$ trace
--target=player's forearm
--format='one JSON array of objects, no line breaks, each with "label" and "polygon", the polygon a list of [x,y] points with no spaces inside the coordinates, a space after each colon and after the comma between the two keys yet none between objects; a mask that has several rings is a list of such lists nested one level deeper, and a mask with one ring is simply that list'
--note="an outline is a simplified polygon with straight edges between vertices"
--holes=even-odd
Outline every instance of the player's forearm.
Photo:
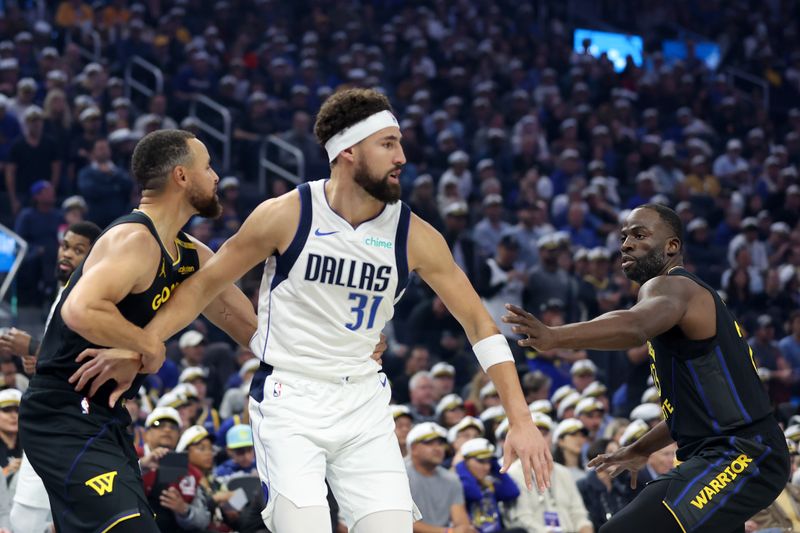
[{"label": "player's forearm", "polygon": [[101,301],[83,305],[68,298],[62,307],[61,314],[66,325],[72,330],[93,344],[103,347],[113,347],[133,351],[139,353],[144,357],[158,357],[162,351],[163,343],[156,337],[126,320],[113,302]]},{"label": "player's forearm", "polygon": [[216,298],[204,309],[203,314],[216,326],[221,329],[241,346],[248,346],[257,328],[257,318],[250,300],[236,286],[232,285]]},{"label": "player's forearm", "polygon": [[662,421],[633,444],[633,449],[640,455],[647,456],[667,446],[673,442],[669,429],[665,421]]},{"label": "player's forearm", "polygon": [[495,386],[497,390],[510,423],[513,424],[524,421],[531,422],[531,417],[530,412],[520,385],[515,365],[513,361],[509,361],[493,365],[488,368],[487,372]]},{"label": "player's forearm", "polygon": [[578,350],[584,349],[607,350],[623,350],[643,345],[647,340],[646,333],[637,314],[627,310],[609,312],[590,321],[556,327],[551,328],[558,341],[554,344],[561,348],[566,348]]},{"label": "player's forearm", "polygon": [[202,270],[178,286],[170,298],[158,311],[155,316],[144,329],[149,333],[164,341],[191,323],[210,303],[219,293],[203,281]]}]

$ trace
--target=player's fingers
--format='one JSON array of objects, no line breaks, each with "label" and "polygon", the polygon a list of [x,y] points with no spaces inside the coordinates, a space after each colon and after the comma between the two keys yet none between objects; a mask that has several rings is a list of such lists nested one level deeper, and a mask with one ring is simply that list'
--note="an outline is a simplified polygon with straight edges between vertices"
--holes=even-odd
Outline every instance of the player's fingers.
[{"label": "player's fingers", "polygon": [[104,365],[101,370],[101,371],[93,381],[90,389],[89,396],[92,397],[98,392],[99,388],[111,379],[112,379],[111,370],[110,366]]},{"label": "player's fingers", "polygon": [[516,315],[519,315],[526,318],[533,318],[532,314],[517,306],[513,304],[506,304],[505,307],[507,310]]},{"label": "player's fingers", "polygon": [[587,467],[593,468],[602,464],[606,458],[605,454],[600,454],[591,460],[587,463]]},{"label": "player's fingers", "polygon": [[522,347],[535,347],[536,338],[526,338],[524,339],[519,339],[517,342],[518,345]]},{"label": "player's fingers", "polygon": [[508,469],[511,465],[516,457],[516,454],[511,450],[506,449],[503,458],[503,463],[500,470],[501,473],[506,473]]},{"label": "player's fingers", "polygon": [[533,485],[532,480],[533,478],[531,470],[532,470],[532,461],[530,455],[526,456],[520,456],[520,460],[523,467],[523,472],[525,484],[529,491],[533,489]]},{"label": "player's fingers", "polygon": [[530,322],[526,317],[519,315],[510,314],[506,314],[502,316],[502,321],[506,323],[517,324],[526,324]]},{"label": "player's fingers", "polygon": [[76,362],[80,363],[85,359],[89,357],[93,358],[97,356],[100,350],[93,348],[89,348],[82,351],[76,359]]},{"label": "player's fingers", "polygon": [[116,388],[112,392],[109,397],[109,407],[113,409],[117,402],[131,384],[131,381],[124,382],[119,382]]},{"label": "player's fingers", "polygon": [[[75,383],[75,389],[79,391],[83,389],[88,383],[100,370],[96,360],[91,361],[91,362],[83,364],[73,375],[69,381]],[[76,384],[73,379],[74,377],[77,382]]]}]

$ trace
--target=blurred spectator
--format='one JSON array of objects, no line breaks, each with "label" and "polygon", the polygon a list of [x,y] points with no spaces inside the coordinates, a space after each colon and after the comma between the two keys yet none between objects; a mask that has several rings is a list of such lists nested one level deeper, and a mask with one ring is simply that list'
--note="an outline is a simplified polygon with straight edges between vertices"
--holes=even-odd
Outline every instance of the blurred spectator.
[{"label": "blurred spectator", "polygon": [[56,25],[67,30],[76,29],[89,29],[94,18],[94,13],[90,5],[80,0],[62,0],[58,5],[55,16],[55,21]]},{"label": "blurred spectator", "polygon": [[434,402],[434,392],[433,381],[429,372],[425,370],[421,370],[414,374],[409,381],[409,394],[410,398],[409,405],[410,412],[416,423],[433,421],[435,417]]},{"label": "blurred spectator", "polygon": [[759,238],[758,227],[758,221],[753,217],[748,217],[742,220],[741,226],[742,232],[731,240],[728,246],[728,260],[731,266],[736,266],[736,255],[741,247],[746,247],[749,252],[752,267],[759,272],[764,272],[769,266],[766,244]]},{"label": "blurred spectator", "polygon": [[430,374],[433,379],[434,389],[434,397],[437,401],[441,399],[445,396],[453,392],[455,384],[455,367],[445,362],[439,362],[431,367]]},{"label": "blurred spectator", "polygon": [[413,418],[408,407],[404,405],[392,405],[391,407],[394,421],[395,423],[395,434],[398,440],[402,456],[405,458],[408,456],[407,436],[413,426]]},{"label": "blurred spectator", "polygon": [[788,321],[789,325],[788,330],[789,334],[780,340],[778,344],[779,348],[789,364],[793,374],[792,378],[794,382],[797,382],[800,371],[800,310],[796,310],[791,313]]},{"label": "blurred spectator", "polygon": [[554,447],[553,456],[553,461],[565,466],[570,472],[575,482],[585,477],[586,473],[583,468],[582,449],[587,442],[587,431],[580,421],[574,418],[564,418],[558,425],[555,430],[553,436]]},{"label": "blurred spectator", "polygon": [[402,374],[391,376],[392,382],[392,392],[394,401],[400,404],[407,404],[410,400],[410,388],[409,384],[411,377],[419,372],[427,370],[430,366],[430,351],[424,346],[418,345],[414,345],[408,353],[402,362],[403,366]]},{"label": "blurred spectator", "polygon": [[514,502],[520,494],[520,490],[508,473],[500,473],[500,466],[494,455],[495,446],[483,438],[477,438],[464,443],[460,451],[465,460],[456,466],[456,470],[463,486],[465,501],[472,525],[479,533],[492,533],[496,532],[515,533],[521,533],[525,531],[517,528],[511,529],[504,528],[499,506],[500,503]]},{"label": "blurred spectator", "polygon": [[501,319],[506,313],[505,304],[511,304],[522,307],[522,297],[527,276],[525,272],[516,269],[519,248],[519,244],[515,237],[509,234],[502,237],[499,241],[494,252],[494,256],[487,259],[478,271],[475,287],[489,313],[500,329],[501,333],[511,340],[519,337],[511,331],[511,325],[503,323]]},{"label": "blurred spectator", "polygon": [[440,466],[445,458],[446,435],[444,429],[433,423],[426,422],[416,425],[407,435],[407,446],[411,460],[406,465],[409,478],[412,498],[422,514],[423,519],[414,523],[414,533],[437,533],[443,529],[452,529],[453,533],[477,533],[470,524],[470,520],[465,506],[464,495],[458,476]]},{"label": "blurred spectator", "polygon": [[747,171],[748,167],[747,162],[741,157],[742,149],[742,143],[737,139],[730,139],[726,145],[726,150],[725,154],[721,155],[714,161],[713,168],[713,174],[723,180],[729,180],[737,173],[741,171]]},{"label": "blurred spectator", "polygon": [[17,280],[18,286],[18,295],[21,305],[43,305],[46,296],[53,289],[54,273],[58,246],[57,233],[62,220],[61,212],[55,209],[55,190],[49,182],[41,180],[31,184],[30,193],[33,206],[23,209],[16,221],[15,232],[27,241],[29,247]]},{"label": "blurred spectator", "polygon": [[12,213],[17,214],[22,207],[29,204],[30,197],[28,192],[36,181],[43,180],[48,181],[54,189],[58,189],[61,170],[58,151],[53,140],[43,134],[43,111],[37,106],[30,106],[23,116],[24,128],[24,135],[16,139],[11,145],[8,162],[5,168],[5,177],[7,190],[11,204]]},{"label": "blurred spectator", "polygon": [[[594,470],[590,470],[585,477],[577,482],[577,487],[595,530],[599,531],[600,527],[632,500],[634,495],[627,484],[630,480],[625,476],[612,478],[608,471],[598,472]],[[586,459],[591,460],[601,454],[613,453],[620,447],[617,443],[609,439],[602,438],[593,442],[589,447]]]},{"label": "blurred spectator", "polygon": [[464,407],[464,403],[461,397],[456,394],[451,393],[440,399],[436,406],[434,415],[436,422],[446,429],[453,427],[465,417],[466,413]]},{"label": "blurred spectator", "polygon": [[111,150],[108,140],[104,138],[98,138],[94,142],[90,155],[90,164],[79,171],[77,178],[77,184],[79,192],[88,204],[87,218],[102,228],[104,228],[118,217],[127,213],[130,209],[130,201],[133,182],[125,171],[114,164],[111,160]]},{"label": "blurred spectator", "polygon": [[229,459],[215,469],[215,475],[221,481],[227,483],[233,478],[248,475],[257,476],[255,460],[254,444],[252,431],[249,425],[241,424],[232,426],[226,433],[225,445]]},{"label": "blurred spectator", "polygon": [[758,317],[756,321],[755,335],[748,340],[760,372],[764,369],[768,371],[766,376],[771,399],[777,405],[790,399],[790,387],[797,377],[793,376],[791,367],[784,356],[775,339],[775,327],[771,315],[763,314]]},{"label": "blurred spectator", "polygon": [[22,394],[18,389],[9,389],[0,390],[0,463],[5,479],[0,481],[10,481],[19,468],[22,455],[22,450],[18,436],[18,420],[19,406]]},{"label": "blurred spectator", "polygon": [[495,252],[503,234],[507,232],[509,224],[502,219],[503,211],[503,198],[498,194],[490,194],[484,198],[482,203],[484,216],[475,226],[473,233],[473,237],[479,248],[479,252],[482,257],[491,257]]}]

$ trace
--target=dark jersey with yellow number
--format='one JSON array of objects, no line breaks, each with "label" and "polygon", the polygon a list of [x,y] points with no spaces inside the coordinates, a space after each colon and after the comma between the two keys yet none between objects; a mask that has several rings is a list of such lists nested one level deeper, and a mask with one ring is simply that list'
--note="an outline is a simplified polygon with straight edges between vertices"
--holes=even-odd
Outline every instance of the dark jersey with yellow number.
[{"label": "dark jersey with yellow number", "polygon": [[[105,229],[104,233],[113,227],[123,224],[144,224],[159,244],[161,249],[161,257],[151,285],[142,292],[129,294],[116,305],[120,312],[128,321],[139,327],[146,326],[180,283],[199,269],[199,258],[195,246],[184,233],[179,232],[176,239],[178,258],[173,259],[161,242],[150,218],[139,210],[117,219]],[[76,361],[77,356],[85,349],[98,347],[68,328],[61,317],[61,307],[82,275],[83,262],[74,272],[62,294],[46,332],[42,344],[36,371],[38,375],[56,377],[65,381],[81,366]],[[91,400],[107,405],[108,397],[113,390],[113,383],[106,383]],[[122,397],[129,398],[136,395],[145,375],[140,374]]]},{"label": "dark jersey with yellow number", "polygon": [[679,448],[678,458],[683,460],[702,446],[703,438],[740,435],[772,414],[769,399],[758,376],[751,349],[743,337],[738,324],[714,289],[680,266],[671,270],[667,275],[686,277],[709,291],[713,298],[716,312],[716,336],[703,340],[691,340],[676,326],[648,342],[651,372],[656,386],[660,394],[662,413]]}]

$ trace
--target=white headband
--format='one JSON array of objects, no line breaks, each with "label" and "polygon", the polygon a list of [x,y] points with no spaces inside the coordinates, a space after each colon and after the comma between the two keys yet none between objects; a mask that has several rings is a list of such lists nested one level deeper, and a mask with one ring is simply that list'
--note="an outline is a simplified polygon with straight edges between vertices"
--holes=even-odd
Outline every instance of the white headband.
[{"label": "white headband", "polygon": [[385,128],[394,126],[399,127],[398,121],[391,112],[387,110],[383,110],[368,117],[367,118],[348,127],[331,137],[325,144],[325,149],[331,162],[344,150],[353,146],[378,131]]}]

